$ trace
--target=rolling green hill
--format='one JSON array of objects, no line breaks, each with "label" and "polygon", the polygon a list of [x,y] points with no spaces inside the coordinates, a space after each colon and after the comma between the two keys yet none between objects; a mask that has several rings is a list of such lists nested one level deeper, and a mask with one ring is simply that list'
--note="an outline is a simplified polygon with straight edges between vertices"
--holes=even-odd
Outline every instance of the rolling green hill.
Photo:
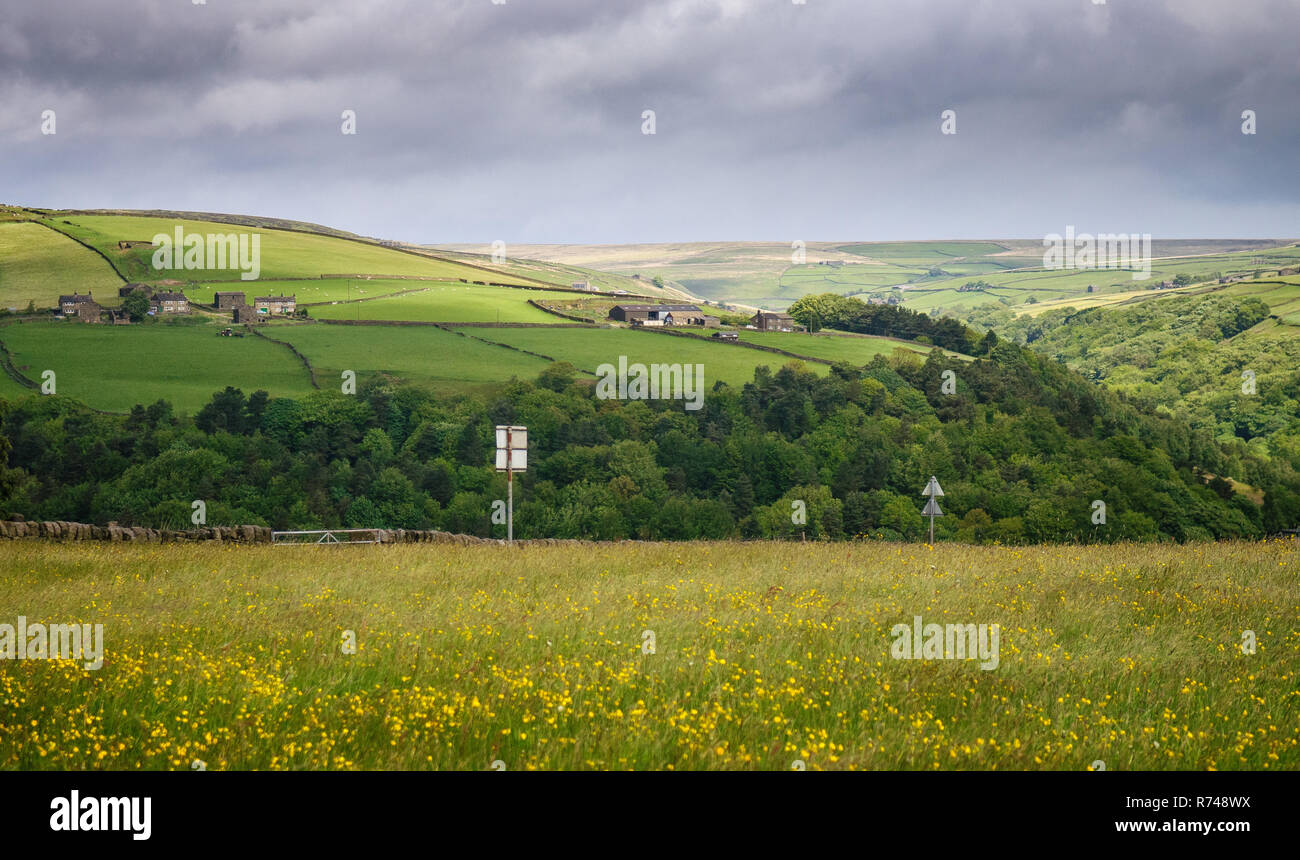
[{"label": "rolling green hill", "polygon": [[101,297],[116,296],[116,290],[124,282],[101,256],[55,231],[36,223],[12,221],[0,223],[0,309],[9,308],[22,311],[30,304],[38,308],[49,308],[55,305],[60,294],[78,292],[91,292]]},{"label": "rolling green hill", "polygon": [[241,281],[241,271],[235,265],[215,269],[207,259],[205,268],[156,269],[152,261],[154,251],[147,247],[118,248],[121,241],[149,243],[156,234],[173,235],[178,224],[186,234],[260,234],[261,254],[260,279],[311,278],[326,274],[398,275],[529,284],[526,279],[413,253],[408,253],[368,242],[314,233],[250,227],[187,219],[183,220],[133,215],[88,215],[56,213],[42,222],[102,252],[128,281],[155,282],[168,278],[183,281]]}]

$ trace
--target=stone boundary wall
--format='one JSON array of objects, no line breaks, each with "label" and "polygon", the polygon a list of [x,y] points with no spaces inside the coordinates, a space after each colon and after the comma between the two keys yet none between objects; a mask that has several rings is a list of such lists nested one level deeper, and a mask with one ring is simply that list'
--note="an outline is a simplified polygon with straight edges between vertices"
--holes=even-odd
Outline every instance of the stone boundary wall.
[{"label": "stone boundary wall", "polygon": [[[251,525],[202,527],[185,530],[158,529],[111,524],[103,526],[63,521],[0,521],[0,539],[11,540],[25,538],[67,541],[98,541],[118,543],[154,543],[209,542],[271,545],[271,531],[269,527]],[[386,544],[402,544],[421,543],[467,545],[506,545],[504,540],[430,530],[380,529],[380,542]],[[534,546],[549,545],[588,545],[587,541],[560,539],[515,540],[518,545]]]}]

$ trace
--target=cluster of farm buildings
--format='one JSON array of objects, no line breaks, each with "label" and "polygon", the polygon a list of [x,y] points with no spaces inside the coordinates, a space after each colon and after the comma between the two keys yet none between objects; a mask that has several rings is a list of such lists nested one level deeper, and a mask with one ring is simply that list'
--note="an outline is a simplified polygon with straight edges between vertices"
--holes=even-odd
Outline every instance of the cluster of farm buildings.
[{"label": "cluster of farm buildings", "polygon": [[[719,328],[721,324],[719,317],[706,314],[695,304],[621,304],[611,307],[608,318],[635,327],[672,327],[676,326]],[[216,291],[210,309],[229,312],[234,323],[249,323],[270,317],[294,315],[297,310],[296,296],[256,296],[250,305],[243,291]],[[90,323],[130,324],[129,314],[121,308],[105,308],[95,300],[92,293],[75,293],[59,297],[57,313],[61,318]],[[118,290],[120,300],[139,292],[149,300],[149,315],[162,317],[189,314],[193,306],[183,292],[156,290],[147,284],[126,284]],[[762,331],[795,332],[804,330],[788,313],[758,310],[747,327]],[[734,333],[722,332],[715,336],[734,339]]]},{"label": "cluster of farm buildings", "polygon": [[[608,315],[609,319],[626,323],[634,327],[656,327],[687,326],[717,328],[721,325],[719,317],[704,314],[697,305],[683,304],[625,304],[612,306]],[[762,331],[791,332],[804,330],[789,314],[782,312],[758,311],[749,324],[754,328]]]},{"label": "cluster of farm buildings", "polygon": [[[243,291],[217,291],[211,306],[214,310],[230,312],[235,323],[246,323],[273,316],[293,315],[297,309],[296,296],[271,296],[255,297],[250,305]],[[56,313],[64,318],[89,323],[129,324],[129,315],[122,308],[105,308],[96,301],[91,293],[81,294],[75,292],[70,295],[60,295]],[[192,311],[191,303],[183,292],[156,290],[149,285],[134,283],[119,288],[119,298],[123,300],[134,293],[142,293],[149,301],[149,316],[167,316],[188,314]]]}]

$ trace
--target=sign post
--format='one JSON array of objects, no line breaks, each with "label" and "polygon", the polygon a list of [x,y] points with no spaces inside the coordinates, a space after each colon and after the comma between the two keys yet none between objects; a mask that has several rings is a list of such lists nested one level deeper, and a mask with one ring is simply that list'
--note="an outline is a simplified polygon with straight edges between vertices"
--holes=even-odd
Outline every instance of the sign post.
[{"label": "sign post", "polygon": [[527,427],[499,424],[496,428],[496,470],[507,472],[507,543],[513,543],[513,471],[525,471],[527,466]]},{"label": "sign post", "polygon": [[937,497],[945,496],[935,476],[931,476],[928,483],[923,492],[928,499],[922,513],[930,517],[930,543],[932,546],[934,539],[934,517],[944,515],[937,502]]}]

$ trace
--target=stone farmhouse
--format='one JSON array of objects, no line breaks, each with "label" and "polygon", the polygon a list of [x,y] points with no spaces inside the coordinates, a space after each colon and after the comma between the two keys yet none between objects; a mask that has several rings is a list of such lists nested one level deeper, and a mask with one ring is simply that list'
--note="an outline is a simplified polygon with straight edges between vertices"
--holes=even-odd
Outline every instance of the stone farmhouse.
[{"label": "stone farmhouse", "polygon": [[101,306],[95,301],[90,293],[83,295],[75,293],[71,295],[59,295],[59,310],[66,317],[89,323],[99,323],[102,310]]},{"label": "stone farmhouse", "polygon": [[151,298],[151,309],[157,314],[186,314],[190,312],[188,300],[182,292],[158,292]]},{"label": "stone farmhouse", "polygon": [[690,325],[687,319],[703,319],[703,314],[697,306],[686,304],[666,304],[662,305],[640,304],[615,305],[609,312],[608,318],[635,326],[653,327],[679,325]]},{"label": "stone farmhouse", "polygon": [[296,309],[296,296],[280,296],[255,297],[253,306],[258,315],[273,316],[278,314],[287,315],[295,313]]},{"label": "stone farmhouse", "polygon": [[214,300],[213,307],[218,310],[233,310],[234,308],[246,305],[246,294],[241,291],[217,291],[214,295]]},{"label": "stone farmhouse", "polygon": [[803,330],[788,313],[781,312],[759,311],[753,318],[752,323],[757,329],[764,331],[791,332]]}]

